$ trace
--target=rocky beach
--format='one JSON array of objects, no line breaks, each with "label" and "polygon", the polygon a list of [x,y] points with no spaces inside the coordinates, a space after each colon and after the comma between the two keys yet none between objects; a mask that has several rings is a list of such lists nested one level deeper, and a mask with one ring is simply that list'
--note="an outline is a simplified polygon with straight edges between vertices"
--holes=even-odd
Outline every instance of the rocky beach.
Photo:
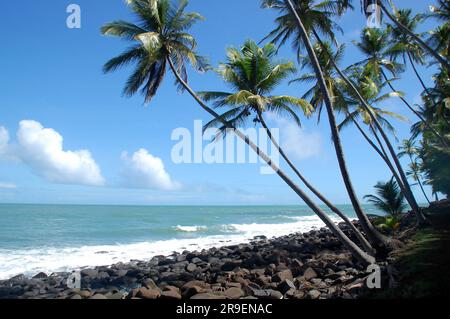
[{"label": "rocky beach", "polygon": [[[369,274],[366,269],[361,267],[328,229],[323,228],[305,233],[299,233],[277,238],[256,237],[248,243],[200,251],[186,251],[168,256],[156,256],[148,261],[133,261],[106,266],[82,269],[78,272],[40,273],[31,278],[21,275],[0,282],[0,299],[170,299],[174,300],[199,299],[356,299],[365,288],[366,279]],[[69,288],[68,283],[75,274],[79,273],[81,288]],[[339,225],[347,235],[352,236],[344,224]]]}]

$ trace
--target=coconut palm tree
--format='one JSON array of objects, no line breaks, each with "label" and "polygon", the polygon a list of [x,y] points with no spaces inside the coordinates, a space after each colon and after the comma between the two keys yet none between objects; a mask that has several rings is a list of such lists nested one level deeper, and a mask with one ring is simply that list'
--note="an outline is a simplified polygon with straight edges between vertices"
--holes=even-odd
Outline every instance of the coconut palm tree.
[{"label": "coconut palm tree", "polygon": [[[196,52],[196,41],[188,32],[191,26],[201,18],[200,14],[184,12],[188,1],[182,1],[176,6],[169,0],[127,0],[132,10],[137,16],[139,20],[137,24],[123,21],[116,21],[105,25],[102,29],[102,34],[116,36],[133,42],[133,46],[122,54],[108,62],[105,66],[105,71],[109,72],[130,64],[138,65],[126,84],[124,92],[128,95],[136,94],[140,90],[143,94],[147,103],[155,95],[163,79],[168,65],[176,79],[176,83],[184,90],[188,92],[200,106],[204,110],[214,118],[221,118],[219,114],[205,104],[192,88],[188,84],[187,79],[186,64],[190,63],[194,68],[201,70],[205,69],[204,59],[199,57]],[[223,119],[223,124],[229,128],[266,162],[295,193],[312,209],[358,260],[365,264],[372,264],[376,260],[360,248],[344,234],[342,230],[314,203],[304,191],[289,178],[287,174],[283,171],[247,136]]]},{"label": "coconut palm tree", "polygon": [[[387,27],[387,31],[390,36],[389,37],[390,45],[386,52],[390,59],[394,61],[402,60],[401,61],[404,66],[409,62],[416,76],[420,82],[424,90],[428,93],[428,88],[418,71],[416,65],[425,65],[425,53],[420,45],[413,41],[409,35],[404,33],[395,26],[390,23]],[[395,15],[397,20],[410,30],[415,33],[418,26],[424,19],[424,15],[420,14],[412,15],[412,9],[402,9],[395,12]],[[423,36],[420,33],[419,36]]]},{"label": "coconut palm tree", "polygon": [[[348,7],[350,1],[327,1],[320,12],[325,12],[320,17],[313,20],[308,16],[309,9],[316,1],[311,1],[295,0],[295,4],[290,0],[279,1],[263,0],[263,6],[277,9],[281,12],[283,19],[277,19],[277,28],[278,32],[284,32],[284,36],[276,37],[274,32],[271,37],[285,42],[292,36],[294,37],[293,42],[298,52],[303,45],[312,62],[311,64],[317,77],[327,111],[334,146],[342,177],[353,207],[364,231],[372,243],[379,246],[387,246],[390,240],[377,231],[363,210],[355,191],[347,166],[335,116],[331,95],[327,87],[324,75],[310,39],[310,35],[316,26],[315,21],[322,21],[322,28],[326,24],[327,30],[320,31],[325,34],[333,32],[332,28],[333,24],[325,23],[331,19],[332,14],[341,14],[344,8]],[[318,9],[313,13],[317,15]]]},{"label": "coconut palm tree", "polygon": [[[398,20],[394,13],[391,13],[387,6],[384,4],[389,0],[376,0],[376,4],[380,7],[383,13],[388,17],[390,21],[392,21],[399,30],[405,34],[411,37],[412,40],[417,43],[426,51],[432,56],[441,64],[443,68],[445,68],[450,71],[450,63],[447,57],[442,57],[437,51],[432,49],[421,37],[417,35],[409,29]],[[448,0],[439,0],[439,2],[442,6],[440,8],[444,10],[446,7],[448,10]]]},{"label": "coconut palm tree", "polygon": [[379,209],[389,215],[395,217],[399,217],[403,213],[406,208],[405,200],[403,195],[400,191],[399,187],[392,177],[387,183],[379,182],[375,187],[376,195],[368,195],[364,197],[370,203],[374,205]]},{"label": "coconut palm tree", "polygon": [[[213,101],[216,108],[228,107],[231,109],[220,116],[236,127],[242,126],[249,117],[253,117],[253,122],[261,124],[274,145],[278,150],[280,154],[290,167],[308,188],[315,195],[336,214],[341,217],[355,234],[364,248],[369,251],[373,250],[365,238],[353,224],[348,217],[327,199],[306,179],[292,162],[273,136],[265,120],[264,113],[269,112],[288,115],[300,126],[300,119],[297,114],[298,110],[308,117],[312,111],[312,106],[305,100],[287,96],[273,96],[269,95],[280,83],[296,70],[292,62],[275,61],[276,47],[272,44],[268,44],[261,48],[253,41],[247,41],[240,50],[233,48],[227,49],[228,62],[220,65],[217,71],[220,76],[236,92],[199,92],[198,94],[207,102]],[[218,118],[206,124],[205,129],[210,127],[219,125],[222,132],[227,129]]]},{"label": "coconut palm tree", "polygon": [[365,28],[362,32],[361,37],[359,42],[355,41],[353,42],[366,57],[365,59],[356,63],[352,66],[364,66],[364,70],[365,74],[380,82],[378,83],[387,82],[393,93],[398,95],[401,100],[419,119],[439,136],[439,135],[427,121],[394,87],[391,79],[386,72],[390,72],[392,76],[396,77],[398,73],[404,71],[404,65],[401,64],[389,59],[388,56],[391,53],[389,47],[390,40],[388,30],[385,30],[373,28]]},{"label": "coconut palm tree", "polygon": [[410,169],[407,173],[407,176],[411,177],[419,186],[428,203],[431,204],[431,203],[424,189],[423,184],[420,177],[421,173],[420,172],[421,168],[417,158],[419,154],[419,150],[413,138],[405,139],[399,147],[399,151],[398,155],[401,159],[401,157],[408,156],[410,162],[410,166],[409,164]]},{"label": "coconut palm tree", "polygon": [[428,203],[429,204],[431,205],[431,202],[425,191],[421,178],[421,165],[416,158],[409,166],[410,168],[411,169],[407,171],[407,176],[413,179],[419,186],[424,196]]}]

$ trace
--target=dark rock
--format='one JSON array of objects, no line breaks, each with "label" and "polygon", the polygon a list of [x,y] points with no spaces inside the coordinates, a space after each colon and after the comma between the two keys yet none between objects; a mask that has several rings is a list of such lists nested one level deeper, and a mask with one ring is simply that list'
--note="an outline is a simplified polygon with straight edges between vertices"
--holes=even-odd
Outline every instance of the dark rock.
[{"label": "dark rock", "polygon": [[291,270],[288,269],[280,272],[279,272],[272,277],[272,282],[281,282],[287,280],[293,280],[293,275],[291,271]]},{"label": "dark rock", "polygon": [[289,290],[293,289],[295,291],[296,288],[294,284],[291,280],[287,279],[286,279],[279,284],[277,288],[282,294],[286,294]]},{"label": "dark rock", "polygon": [[225,263],[221,266],[222,271],[232,271],[241,265],[241,261],[229,261]]},{"label": "dark rock", "polygon": [[84,277],[96,277],[98,274],[98,270],[94,269],[85,269],[81,271],[81,275]]},{"label": "dark rock", "polygon": [[189,272],[195,272],[193,271],[197,270],[197,265],[193,263],[191,263],[186,266],[186,270]]},{"label": "dark rock", "polygon": [[43,279],[48,277],[49,276],[45,273],[41,272],[32,277],[34,279]]}]

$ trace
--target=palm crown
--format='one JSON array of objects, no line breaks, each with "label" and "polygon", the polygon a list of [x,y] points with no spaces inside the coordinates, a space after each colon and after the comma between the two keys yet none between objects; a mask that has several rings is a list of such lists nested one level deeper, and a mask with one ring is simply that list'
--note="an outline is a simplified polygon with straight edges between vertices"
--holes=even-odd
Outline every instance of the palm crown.
[{"label": "palm crown", "polygon": [[364,71],[366,75],[380,82],[384,82],[384,70],[388,71],[394,76],[399,72],[404,71],[404,66],[401,64],[389,59],[387,54],[389,43],[389,31],[375,28],[365,28],[362,32],[361,37],[359,42],[355,41],[353,42],[358,48],[367,58],[355,64],[355,66],[364,66]]},{"label": "palm crown", "polygon": [[[390,34],[390,39],[393,43],[386,51],[387,55],[394,59],[402,58],[403,63],[406,64],[407,54],[411,57],[412,61],[420,64],[424,64],[425,53],[421,46],[414,41],[411,37],[400,30],[394,25],[388,25],[388,31]],[[396,12],[396,16],[397,20],[414,33],[418,26],[424,19],[423,15],[418,14],[413,16],[411,9],[401,9]]]},{"label": "palm crown", "polygon": [[[327,0],[323,1],[309,0],[294,0],[292,2],[298,14],[302,17],[302,21],[308,33],[310,34],[316,31],[322,34],[329,40],[336,42],[335,35],[336,30],[342,32],[342,30],[335,22],[336,16],[342,15],[347,9],[352,8],[350,0]],[[290,12],[283,0],[262,0],[262,7],[267,8],[273,8],[278,10],[282,13],[275,21],[277,27],[268,34],[264,39],[268,39],[280,46],[284,45],[288,39],[293,38],[293,44],[296,49],[299,57],[303,44],[302,37],[299,31],[294,17]]]},{"label": "palm crown", "polygon": [[150,102],[160,86],[165,76],[168,62],[173,63],[177,72],[181,75],[182,79],[187,81],[186,65],[188,61],[196,70],[203,71],[207,66],[205,59],[196,54],[196,42],[193,36],[186,32],[203,17],[196,13],[184,13],[187,5],[187,0],[180,0],[177,7],[169,0],[126,0],[138,19],[137,23],[132,23],[120,20],[106,24],[101,29],[101,34],[115,36],[135,43],[120,55],[107,62],[104,67],[104,72],[111,72],[130,64],[136,64],[135,69],[129,77],[124,89],[124,95],[131,96],[140,91],[144,95],[146,103]]},{"label": "palm crown", "polygon": [[[311,111],[311,106],[305,100],[283,95],[279,96],[275,96],[269,95],[281,82],[295,72],[295,68],[292,62],[275,61],[276,47],[272,44],[268,44],[263,47],[259,47],[255,42],[249,40],[243,45],[241,49],[231,48],[227,50],[227,62],[219,65],[217,72],[220,76],[234,91],[233,93],[225,92],[200,92],[199,95],[206,101],[214,101],[213,105],[217,108],[226,106],[232,108],[221,116],[224,119],[236,126],[242,125],[248,117],[254,114],[258,115],[268,111],[276,113],[283,113],[294,119],[300,125],[300,119],[295,111],[301,110],[304,114],[309,115]],[[221,123],[217,118],[206,125],[207,128]]]},{"label": "palm crown", "polygon": [[355,69],[351,77],[361,95],[368,104],[368,108],[363,105],[352,90],[345,85],[342,86],[342,90],[345,97],[342,104],[337,104],[335,108],[348,114],[339,127],[341,129],[352,123],[353,119],[361,118],[364,124],[368,125],[372,131],[375,129],[374,121],[368,112],[371,112],[378,122],[388,130],[395,135],[395,128],[386,117],[389,117],[406,121],[406,118],[398,114],[379,107],[380,104],[391,98],[403,94],[399,92],[382,93],[383,89],[387,84],[386,82],[377,85],[374,80],[364,75],[359,69]]},{"label": "palm crown", "polygon": [[404,196],[400,191],[399,187],[394,178],[390,178],[392,179],[385,183],[378,183],[375,187],[376,195],[368,195],[364,197],[369,202],[376,206],[376,207],[394,217],[398,217],[406,208],[405,200]]}]

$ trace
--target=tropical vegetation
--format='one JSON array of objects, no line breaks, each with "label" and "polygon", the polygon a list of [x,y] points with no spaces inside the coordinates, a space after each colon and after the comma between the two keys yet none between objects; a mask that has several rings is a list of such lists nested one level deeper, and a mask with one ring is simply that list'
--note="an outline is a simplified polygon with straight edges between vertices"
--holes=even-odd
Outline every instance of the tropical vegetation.
[{"label": "tropical vegetation", "polygon": [[[450,69],[449,12],[449,0],[438,0],[429,13],[414,14],[410,9],[397,10],[392,0],[361,1],[363,13],[369,4],[377,4],[383,14],[384,21],[379,28],[363,28],[360,39],[352,44],[361,51],[363,58],[343,67],[346,46],[338,41],[338,34],[345,31],[336,23],[337,19],[359,6],[359,2],[348,0],[261,0],[261,7],[276,11],[278,16],[269,35],[262,34],[260,43],[248,39],[242,46],[227,48],[226,60],[217,67],[210,66],[199,53],[195,37],[190,33],[192,26],[204,19],[200,14],[187,12],[188,0],[128,0],[128,5],[137,18],[134,23],[120,20],[103,25],[102,34],[122,38],[131,43],[129,48],[105,64],[104,71],[111,72],[123,67],[135,66],[125,84],[124,95],[129,96],[141,93],[146,103],[151,102],[169,71],[174,76],[177,89],[188,93],[200,107],[212,117],[206,128],[217,128],[221,134],[235,134],[275,170],[278,175],[321,219],[349,251],[363,264],[370,264],[385,257],[392,248],[397,229],[408,204],[419,227],[427,224],[428,220],[413,190],[417,184],[425,198],[432,203],[425,186],[429,185],[435,195],[450,193],[450,84],[448,73]],[[308,179],[274,138],[266,120],[268,114],[287,118],[297,125],[316,116],[320,121],[326,117],[342,182],[360,225],[360,230]],[[377,194],[366,197],[368,201],[389,215],[382,225],[375,225],[365,210],[357,194],[358,186],[354,184],[342,138],[343,128],[354,129],[384,163],[392,179],[375,187]],[[279,166],[252,140],[240,130],[250,123],[263,128],[289,168],[286,170]],[[188,67],[200,72],[214,70],[230,89],[226,92],[207,87],[202,91],[194,90],[189,80]],[[414,122],[411,128],[411,136],[399,144],[394,121],[408,120],[391,110],[389,100],[399,100],[409,111]],[[421,103],[413,103],[395,86],[410,67],[422,89]],[[324,205],[343,220],[350,228],[353,236],[349,236],[338,227],[319,203]],[[274,94],[280,84],[287,81],[299,91],[295,96]],[[294,61],[278,59],[278,50],[289,43],[295,57]],[[429,81],[420,71],[426,67],[435,70],[433,81]],[[424,21],[434,21],[435,30],[419,32]],[[409,162],[402,161],[405,156]]]}]

